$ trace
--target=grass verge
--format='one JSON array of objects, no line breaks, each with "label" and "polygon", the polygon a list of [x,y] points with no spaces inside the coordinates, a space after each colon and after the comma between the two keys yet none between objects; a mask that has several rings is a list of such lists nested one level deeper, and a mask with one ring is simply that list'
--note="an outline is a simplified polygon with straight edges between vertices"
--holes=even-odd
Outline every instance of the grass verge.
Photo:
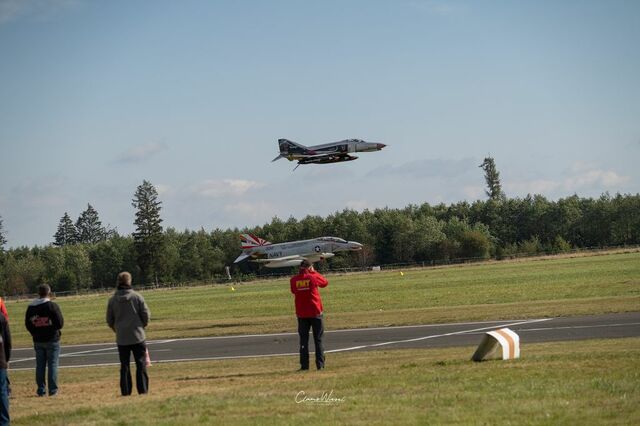
[{"label": "grass verge", "polygon": [[[12,420],[14,425],[133,424],[298,424],[304,423],[379,424],[422,424],[445,423],[480,424],[637,424],[640,419],[640,338],[580,341],[523,345],[521,360],[471,363],[472,347],[420,350],[393,350],[329,354],[327,369],[321,372],[296,373],[297,357],[285,357],[155,365],[150,368],[151,393],[147,396],[118,397],[118,367],[64,369],[60,371],[61,394],[54,398],[36,398],[32,371],[11,371],[14,397],[11,401]],[[335,400],[328,403],[296,402],[302,398],[301,392],[312,398],[322,398],[323,392]]]}]

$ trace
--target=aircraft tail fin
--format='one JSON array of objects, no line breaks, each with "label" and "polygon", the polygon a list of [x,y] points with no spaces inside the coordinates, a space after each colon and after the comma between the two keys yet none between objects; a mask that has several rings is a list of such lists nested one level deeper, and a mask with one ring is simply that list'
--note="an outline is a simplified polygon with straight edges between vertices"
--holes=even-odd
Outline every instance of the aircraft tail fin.
[{"label": "aircraft tail fin", "polygon": [[286,156],[293,153],[302,153],[308,151],[307,147],[287,139],[279,139],[278,142],[281,157],[282,156]]},{"label": "aircraft tail fin", "polygon": [[241,234],[240,236],[241,244],[241,248],[247,250],[245,249],[250,249],[256,247],[270,245],[272,244],[270,242],[251,234]]}]

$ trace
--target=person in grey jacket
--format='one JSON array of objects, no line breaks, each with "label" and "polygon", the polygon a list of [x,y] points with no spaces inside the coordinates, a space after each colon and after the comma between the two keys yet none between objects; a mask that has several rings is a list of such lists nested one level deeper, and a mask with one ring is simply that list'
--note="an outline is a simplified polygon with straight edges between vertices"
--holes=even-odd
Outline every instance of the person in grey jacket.
[{"label": "person in grey jacket", "polygon": [[150,318],[150,311],[143,297],[132,289],[132,280],[130,272],[121,272],[117,278],[117,290],[109,300],[106,315],[107,324],[116,334],[116,341],[118,349],[120,362],[120,386],[122,396],[129,396],[132,392],[132,381],[130,369],[130,356],[132,352],[136,366],[136,387],[139,394],[147,394],[149,387],[149,381],[146,366],[146,356],[147,352],[145,330]]}]

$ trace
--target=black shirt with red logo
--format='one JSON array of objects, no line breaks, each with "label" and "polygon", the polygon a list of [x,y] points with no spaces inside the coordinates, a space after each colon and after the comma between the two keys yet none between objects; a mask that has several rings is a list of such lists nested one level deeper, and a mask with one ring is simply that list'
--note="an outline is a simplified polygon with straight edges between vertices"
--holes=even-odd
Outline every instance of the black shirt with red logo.
[{"label": "black shirt with red logo", "polygon": [[31,334],[34,342],[50,342],[59,340],[61,334],[60,330],[64,324],[64,320],[62,314],[58,305],[47,298],[43,299],[36,299],[30,304],[26,312],[25,319],[25,326]]}]

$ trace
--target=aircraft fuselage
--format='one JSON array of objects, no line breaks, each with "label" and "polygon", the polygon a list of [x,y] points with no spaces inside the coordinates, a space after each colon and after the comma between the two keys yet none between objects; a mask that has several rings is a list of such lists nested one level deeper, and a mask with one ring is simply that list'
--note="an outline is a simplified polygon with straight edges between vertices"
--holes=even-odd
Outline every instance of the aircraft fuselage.
[{"label": "aircraft fuselage", "polygon": [[362,244],[352,241],[347,241],[340,238],[332,237],[319,237],[321,238],[274,244],[268,243],[263,245],[245,248],[242,253],[236,260],[236,262],[248,258],[252,261],[261,263],[270,268],[297,266],[305,259],[315,262],[329,258],[334,256],[336,252],[361,250]]}]

